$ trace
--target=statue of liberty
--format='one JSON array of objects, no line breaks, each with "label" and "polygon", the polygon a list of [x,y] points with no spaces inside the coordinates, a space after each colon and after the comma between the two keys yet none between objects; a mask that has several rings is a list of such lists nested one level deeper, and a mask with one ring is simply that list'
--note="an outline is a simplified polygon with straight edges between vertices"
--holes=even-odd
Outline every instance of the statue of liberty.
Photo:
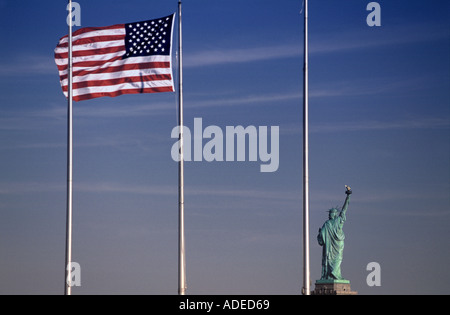
[{"label": "statue of liberty", "polygon": [[340,213],[338,208],[333,208],[329,210],[329,220],[325,222],[323,226],[319,231],[318,237],[317,237],[319,245],[323,247],[322,260],[322,271],[321,280],[344,280],[341,274],[341,263],[343,258],[344,242],[345,236],[343,231],[343,227],[346,220],[346,214],[350,200],[350,196],[352,192],[350,187],[346,186],[346,197],[344,205]]}]

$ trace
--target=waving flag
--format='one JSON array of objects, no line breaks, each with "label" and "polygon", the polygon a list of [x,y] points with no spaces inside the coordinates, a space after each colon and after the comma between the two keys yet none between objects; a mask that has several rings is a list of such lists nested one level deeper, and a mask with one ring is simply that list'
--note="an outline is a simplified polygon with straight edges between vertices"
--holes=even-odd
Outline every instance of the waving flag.
[{"label": "waving flag", "polygon": [[[73,100],[80,101],[101,97],[114,97],[125,94],[168,92],[174,92],[171,51],[174,15],[166,17],[147,21],[94,28],[82,28],[73,33]],[[67,35],[61,38],[55,50],[55,61],[58,67],[63,92],[68,98],[68,55],[69,39]]]}]

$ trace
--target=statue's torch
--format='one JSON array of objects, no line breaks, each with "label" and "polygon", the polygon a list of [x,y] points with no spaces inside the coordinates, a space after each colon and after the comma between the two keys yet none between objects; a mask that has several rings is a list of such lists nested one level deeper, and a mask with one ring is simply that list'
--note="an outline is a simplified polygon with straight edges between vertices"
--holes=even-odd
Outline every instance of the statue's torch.
[{"label": "statue's torch", "polygon": [[347,185],[345,185],[346,191],[345,193],[348,195],[352,194],[352,192],[351,188]]}]

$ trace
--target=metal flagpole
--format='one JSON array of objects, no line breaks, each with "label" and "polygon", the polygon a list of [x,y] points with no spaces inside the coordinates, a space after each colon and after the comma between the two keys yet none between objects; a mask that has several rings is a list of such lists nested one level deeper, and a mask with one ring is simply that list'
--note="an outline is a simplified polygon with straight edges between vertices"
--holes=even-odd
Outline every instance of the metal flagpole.
[{"label": "metal flagpole", "polygon": [[[72,44],[72,20],[70,20],[69,23],[68,64],[68,136],[67,167],[67,205],[66,228],[66,250],[65,261],[66,265],[65,280],[65,295],[71,295],[71,273],[72,251],[72,214],[73,192],[73,149],[73,90],[72,79],[73,75]],[[72,10],[72,1],[69,0],[69,9]]]},{"label": "metal flagpole", "polygon": [[183,116],[183,66],[182,43],[182,1],[179,0],[178,4],[179,24],[179,64],[179,124],[180,132],[179,136],[180,150],[179,173],[179,266],[178,279],[179,287],[178,291],[179,295],[185,295],[187,286],[186,285],[186,271],[185,248],[184,225],[184,144],[183,129],[184,125]]},{"label": "metal flagpole", "polygon": [[304,135],[303,142],[303,252],[303,286],[302,293],[305,295],[310,295],[310,268],[309,245],[309,125],[308,82],[309,79],[308,74],[308,0],[304,0],[304,91],[303,114],[303,126],[304,130],[303,135]]}]

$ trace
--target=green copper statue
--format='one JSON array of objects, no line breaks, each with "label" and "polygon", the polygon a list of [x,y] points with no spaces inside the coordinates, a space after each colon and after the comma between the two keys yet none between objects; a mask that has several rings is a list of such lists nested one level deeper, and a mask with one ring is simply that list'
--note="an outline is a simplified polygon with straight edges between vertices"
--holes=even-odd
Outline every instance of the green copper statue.
[{"label": "green copper statue", "polygon": [[329,210],[329,220],[324,223],[323,227],[319,229],[318,240],[319,245],[323,247],[322,260],[322,271],[321,280],[344,280],[341,274],[341,263],[343,258],[344,242],[345,236],[343,231],[343,227],[346,220],[346,214],[350,200],[350,195],[353,193],[350,187],[346,186],[346,197],[344,205],[340,213],[336,207]]}]

